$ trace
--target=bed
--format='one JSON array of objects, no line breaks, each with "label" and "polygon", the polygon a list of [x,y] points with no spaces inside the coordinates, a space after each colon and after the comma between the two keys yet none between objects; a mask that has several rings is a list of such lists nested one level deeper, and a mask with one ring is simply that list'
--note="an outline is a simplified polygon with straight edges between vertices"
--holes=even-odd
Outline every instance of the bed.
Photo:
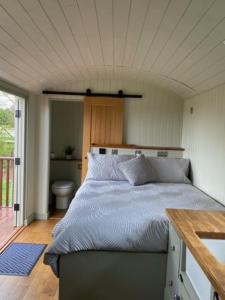
[{"label": "bed", "polygon": [[224,207],[190,184],[176,183],[151,183],[138,186],[131,186],[127,181],[97,180],[87,179],[80,188],[71,204],[66,216],[56,225],[53,235],[53,242],[48,249],[45,255],[44,262],[50,265],[54,272],[60,279],[59,298],[65,300],[69,299],[84,300],[139,299],[163,299],[163,291],[165,283],[168,231],[168,220],[165,214],[165,208],[183,208],[207,210],[223,210]]}]

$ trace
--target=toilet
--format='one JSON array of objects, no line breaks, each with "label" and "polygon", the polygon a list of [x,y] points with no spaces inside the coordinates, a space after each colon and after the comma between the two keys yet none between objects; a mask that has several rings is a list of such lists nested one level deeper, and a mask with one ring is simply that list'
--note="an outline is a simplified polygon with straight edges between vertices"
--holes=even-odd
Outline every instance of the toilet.
[{"label": "toilet", "polygon": [[71,181],[57,181],[52,184],[52,191],[56,196],[56,208],[59,209],[67,209],[74,195],[74,193],[75,187],[73,182]]}]

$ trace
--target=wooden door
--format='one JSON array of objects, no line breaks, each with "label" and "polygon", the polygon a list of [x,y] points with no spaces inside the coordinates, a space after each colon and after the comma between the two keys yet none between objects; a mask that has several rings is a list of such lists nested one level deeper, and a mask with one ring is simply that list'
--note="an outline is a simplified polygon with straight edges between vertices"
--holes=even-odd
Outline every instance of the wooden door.
[{"label": "wooden door", "polygon": [[86,175],[87,171],[87,154],[90,150],[90,148],[93,143],[100,144],[121,144],[123,136],[123,99],[114,98],[90,97],[85,97],[84,102],[84,112],[83,135],[83,142],[82,165],[82,176],[81,180],[83,181]]}]

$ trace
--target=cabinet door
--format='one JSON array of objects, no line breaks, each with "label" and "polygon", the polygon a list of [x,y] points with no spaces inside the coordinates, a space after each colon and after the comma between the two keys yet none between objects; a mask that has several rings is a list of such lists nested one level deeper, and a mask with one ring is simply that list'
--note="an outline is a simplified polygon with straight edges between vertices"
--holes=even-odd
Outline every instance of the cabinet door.
[{"label": "cabinet door", "polygon": [[167,261],[167,267],[166,284],[165,295],[165,299],[168,298],[168,295],[172,300],[175,295],[178,295],[178,283],[179,267],[180,259],[181,241],[177,234],[171,225],[170,224],[169,233],[168,256]]},{"label": "cabinet door", "polygon": [[84,100],[83,132],[83,142],[82,165],[82,182],[86,176],[87,168],[87,152],[89,152],[92,144],[122,144],[123,132],[123,116],[124,100],[121,99],[109,98],[86,97]]}]

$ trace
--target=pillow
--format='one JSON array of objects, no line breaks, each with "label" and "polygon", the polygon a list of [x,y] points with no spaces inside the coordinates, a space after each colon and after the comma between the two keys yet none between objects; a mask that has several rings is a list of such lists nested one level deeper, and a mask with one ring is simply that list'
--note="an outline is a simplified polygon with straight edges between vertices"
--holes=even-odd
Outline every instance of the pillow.
[{"label": "pillow", "polygon": [[148,168],[144,155],[142,155],[120,163],[119,162],[118,166],[130,184],[135,186],[138,185],[142,185],[153,180],[155,175],[151,172],[151,168]]},{"label": "pillow", "polygon": [[147,158],[148,164],[150,169],[154,169],[155,173],[155,181],[158,182],[179,183],[185,183],[190,184],[191,182],[188,177],[189,171],[189,167],[190,163],[189,159],[185,159],[181,158],[181,159],[172,158],[150,157]]},{"label": "pillow", "polygon": [[88,169],[86,179],[103,180],[125,181],[126,179],[122,172],[120,171],[118,167],[118,163],[126,161],[134,157],[133,155],[118,155],[98,154],[88,153]]}]

